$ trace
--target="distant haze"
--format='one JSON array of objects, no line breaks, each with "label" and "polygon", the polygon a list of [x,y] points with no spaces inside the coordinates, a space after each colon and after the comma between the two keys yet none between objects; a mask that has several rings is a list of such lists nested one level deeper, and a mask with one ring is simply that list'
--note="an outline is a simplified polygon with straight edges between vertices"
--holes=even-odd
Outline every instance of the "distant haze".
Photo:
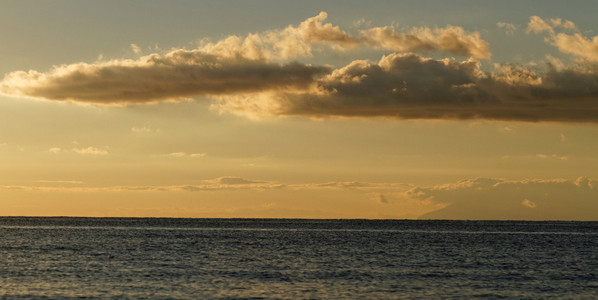
[{"label": "distant haze", "polygon": [[517,1],[401,2],[293,2],[287,1],[239,2],[86,2],[65,0],[5,2],[0,10],[0,140],[0,215],[47,216],[347,218],[497,219],[532,220],[598,220],[598,22],[595,17],[598,4],[591,1],[521,3]]}]

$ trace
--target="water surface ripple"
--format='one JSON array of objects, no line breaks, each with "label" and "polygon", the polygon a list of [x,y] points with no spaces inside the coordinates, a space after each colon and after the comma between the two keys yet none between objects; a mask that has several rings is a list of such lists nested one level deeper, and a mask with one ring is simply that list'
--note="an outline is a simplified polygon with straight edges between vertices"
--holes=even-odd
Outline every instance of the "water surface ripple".
[{"label": "water surface ripple", "polygon": [[424,298],[428,299],[465,298],[557,298],[592,299],[598,297],[598,222],[438,221],[376,220],[204,219],[116,218],[14,218],[0,218],[0,297],[5,298],[108,298],[207,299],[386,298]]}]

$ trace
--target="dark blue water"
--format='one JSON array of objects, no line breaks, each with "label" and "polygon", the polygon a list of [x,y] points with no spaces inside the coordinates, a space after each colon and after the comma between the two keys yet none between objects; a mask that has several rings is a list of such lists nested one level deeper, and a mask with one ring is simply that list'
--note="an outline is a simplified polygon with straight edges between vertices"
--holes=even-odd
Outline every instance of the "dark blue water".
[{"label": "dark blue water", "polygon": [[598,298],[598,222],[430,221],[199,219],[48,218],[0,218],[0,295],[4,298],[68,298],[72,297],[149,298],[195,298],[224,299],[248,298],[267,299],[326,298],[490,298],[564,298],[587,299]]}]

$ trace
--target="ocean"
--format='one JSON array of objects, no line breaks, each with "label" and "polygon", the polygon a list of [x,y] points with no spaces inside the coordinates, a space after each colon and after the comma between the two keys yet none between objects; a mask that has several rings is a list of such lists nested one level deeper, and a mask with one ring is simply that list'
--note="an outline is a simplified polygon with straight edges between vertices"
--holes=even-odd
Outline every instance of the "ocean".
[{"label": "ocean", "polygon": [[6,299],[32,298],[37,299],[89,298],[146,299],[457,299],[471,298],[502,299],[594,299],[598,298],[598,222],[452,221],[396,220],[227,219],[115,218],[49,218],[3,217],[0,221],[0,297]]}]

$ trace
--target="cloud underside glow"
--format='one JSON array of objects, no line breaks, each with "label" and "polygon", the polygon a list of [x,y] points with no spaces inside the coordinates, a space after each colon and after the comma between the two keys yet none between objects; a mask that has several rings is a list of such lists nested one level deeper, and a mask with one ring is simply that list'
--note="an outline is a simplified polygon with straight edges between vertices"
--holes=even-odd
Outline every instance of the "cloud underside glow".
[{"label": "cloud underside glow", "polygon": [[[468,32],[457,26],[435,28],[417,27],[402,33],[390,26],[364,29],[357,35],[352,35],[325,21],[326,14],[322,13],[295,26],[253,34],[244,37],[232,36],[217,42],[203,42],[196,50],[175,49],[163,54],[151,54],[138,58],[56,66],[48,72],[20,71],[8,73],[0,83],[0,90],[3,94],[53,100],[112,105],[125,105],[151,103],[161,101],[181,101],[196,97],[212,98],[214,109],[254,117],[291,116],[330,117],[386,117],[402,119],[485,119],[531,121],[598,122],[598,42],[598,38],[589,39],[577,33],[562,33],[555,30],[576,30],[575,23],[555,19],[546,21],[532,16],[527,32],[550,35],[545,39],[562,52],[577,57],[580,63],[569,67],[550,65],[545,72],[517,65],[496,65],[496,72],[482,72],[480,61],[491,57],[488,45],[477,32]],[[376,62],[355,60],[343,67],[335,69],[327,65],[312,65],[296,62],[296,58],[313,56],[315,47],[325,47],[331,51],[349,52],[357,48],[370,48],[392,52]],[[421,55],[431,52],[456,56],[464,59],[431,59]]]}]

